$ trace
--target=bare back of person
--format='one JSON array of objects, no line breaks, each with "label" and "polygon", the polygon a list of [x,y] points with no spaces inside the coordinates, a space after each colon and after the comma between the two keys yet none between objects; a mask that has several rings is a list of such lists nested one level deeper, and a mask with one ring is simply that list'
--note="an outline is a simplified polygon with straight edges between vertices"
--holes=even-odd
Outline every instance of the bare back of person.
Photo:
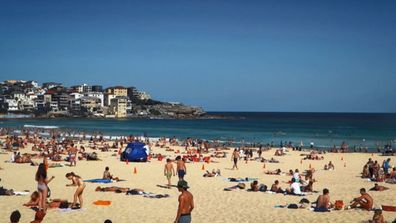
[{"label": "bare back of person", "polygon": [[186,170],[185,164],[183,160],[178,160],[177,163],[177,171],[182,170],[186,171],[184,170]]},{"label": "bare back of person", "polygon": [[181,210],[181,215],[183,215],[190,214],[193,208],[194,208],[193,199],[193,195],[188,191],[184,191],[179,197],[180,206]]},{"label": "bare back of person", "polygon": [[318,199],[317,200],[317,208],[325,208],[329,209],[330,199],[329,195],[319,195]]}]

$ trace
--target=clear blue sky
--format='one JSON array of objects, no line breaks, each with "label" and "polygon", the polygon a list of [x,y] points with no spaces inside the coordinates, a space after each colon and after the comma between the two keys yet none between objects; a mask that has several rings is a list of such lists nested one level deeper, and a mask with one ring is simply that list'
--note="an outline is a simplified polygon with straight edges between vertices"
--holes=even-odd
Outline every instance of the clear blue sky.
[{"label": "clear blue sky", "polygon": [[134,86],[150,92],[154,98],[167,101],[179,101],[193,105],[200,105],[210,111],[275,111],[396,112],[396,1],[333,0],[329,1],[234,1],[230,0],[220,1],[119,1],[101,0],[85,1],[78,0],[58,1],[5,1],[0,1],[0,79],[33,79],[40,82],[55,81],[70,85],[79,83]]}]

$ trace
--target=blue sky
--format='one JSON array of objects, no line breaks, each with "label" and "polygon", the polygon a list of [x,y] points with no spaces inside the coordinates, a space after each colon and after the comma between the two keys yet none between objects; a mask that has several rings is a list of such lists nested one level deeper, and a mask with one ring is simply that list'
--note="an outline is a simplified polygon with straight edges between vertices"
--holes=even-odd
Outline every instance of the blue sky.
[{"label": "blue sky", "polygon": [[79,83],[134,86],[150,92],[155,99],[170,101],[179,101],[193,105],[199,105],[210,111],[293,111],[346,112],[396,112],[396,1],[240,1],[78,1],[0,1],[0,79],[33,79],[40,82],[56,81],[71,85]]}]

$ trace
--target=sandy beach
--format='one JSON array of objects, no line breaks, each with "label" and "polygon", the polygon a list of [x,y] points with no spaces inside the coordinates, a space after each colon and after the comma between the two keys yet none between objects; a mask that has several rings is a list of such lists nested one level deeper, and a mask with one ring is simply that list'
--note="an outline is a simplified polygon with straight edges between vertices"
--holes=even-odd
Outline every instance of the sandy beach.
[{"label": "sandy beach", "polygon": [[[193,222],[366,222],[372,218],[373,212],[358,210],[342,210],[325,213],[316,213],[307,209],[293,209],[277,208],[273,206],[299,202],[302,197],[288,196],[281,194],[271,194],[263,192],[250,192],[246,190],[230,191],[224,191],[223,188],[237,185],[228,181],[224,178],[233,177],[244,177],[258,178],[258,181],[270,187],[274,180],[279,180],[282,188],[286,188],[291,177],[286,175],[265,175],[264,171],[279,169],[286,172],[290,169],[298,169],[302,171],[311,167],[317,169],[313,176],[317,181],[314,185],[314,189],[320,192],[304,196],[313,203],[324,188],[329,188],[331,201],[343,200],[346,205],[355,197],[359,197],[359,189],[363,187],[367,189],[373,187],[374,183],[360,177],[363,165],[371,158],[381,163],[386,158],[378,154],[348,153],[329,153],[323,154],[324,160],[302,160],[302,155],[310,152],[289,151],[283,156],[274,156],[275,149],[267,151],[263,152],[262,156],[267,159],[274,157],[281,163],[265,163],[254,161],[245,163],[242,159],[239,163],[239,170],[232,170],[231,154],[232,150],[228,150],[227,158],[212,158],[210,163],[187,163],[187,174],[185,178],[191,188],[188,190],[194,195],[195,207],[192,214]],[[127,181],[104,184],[86,183],[86,187],[83,195],[85,204],[82,210],[63,212],[58,209],[49,209],[43,222],[103,222],[108,218],[115,222],[173,222],[176,214],[179,194],[177,188],[168,189],[156,186],[166,184],[166,179],[163,173],[165,159],[161,161],[153,159],[149,162],[143,163],[121,162],[115,151],[109,152],[98,152],[101,161],[78,161],[76,167],[65,166],[68,162],[61,162],[64,166],[56,168],[49,168],[48,175],[56,178],[49,184],[52,199],[57,198],[72,200],[75,188],[64,186],[71,182],[65,178],[65,174],[72,171],[79,175],[84,179],[101,178],[106,166],[110,167],[110,172],[114,175]],[[26,164],[20,164],[4,162],[10,159],[11,152],[0,154],[0,186],[17,191],[29,190],[31,193],[36,190],[37,184],[34,177],[37,167]],[[29,195],[24,196],[0,196],[0,208],[3,212],[0,216],[0,222],[8,222],[10,213],[15,210],[19,210],[22,215],[21,222],[29,222],[33,220],[35,211],[21,205],[29,200]],[[170,194],[168,198],[148,198],[141,196],[128,196],[124,193],[100,192],[95,191],[96,186],[114,186],[143,189],[144,191],[159,194]],[[374,198],[374,207],[378,208],[382,205],[396,205],[395,193],[396,189],[396,184],[379,183],[391,189],[382,192],[372,191],[367,192]],[[172,159],[179,155],[159,147],[151,147],[152,153],[160,153]],[[203,178],[204,173],[203,166],[205,170],[220,169],[221,177]],[[383,211],[385,221],[392,222],[396,217],[396,212],[389,212]],[[112,202],[110,206],[97,206],[92,203],[97,200],[108,200]],[[335,171],[325,171],[322,167],[331,160],[335,166]],[[32,144],[28,144],[27,148],[20,150],[21,153],[31,153]],[[172,146],[171,149],[184,151],[183,147]],[[177,185],[177,176],[172,178],[172,183]],[[392,158],[391,165],[395,165],[395,159]],[[85,147],[88,148],[88,142],[84,142]],[[35,159],[36,163],[43,159]]]}]

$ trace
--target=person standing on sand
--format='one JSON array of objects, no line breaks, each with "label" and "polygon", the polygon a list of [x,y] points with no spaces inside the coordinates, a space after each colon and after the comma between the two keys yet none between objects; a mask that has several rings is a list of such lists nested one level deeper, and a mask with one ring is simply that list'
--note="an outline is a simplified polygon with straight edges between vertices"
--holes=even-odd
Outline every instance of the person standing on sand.
[{"label": "person standing on sand", "polygon": [[188,190],[187,192],[188,187],[189,189],[187,181],[182,180],[180,181],[179,181],[177,186],[179,191],[181,194],[178,199],[179,203],[176,219],[175,219],[174,223],[190,223],[191,221],[191,213],[194,208],[194,205],[193,196]]},{"label": "person standing on sand", "polygon": [[166,162],[164,169],[164,174],[166,177],[168,181],[168,186],[171,186],[171,179],[172,175],[175,176],[175,171],[171,160],[169,159],[166,160],[167,164]]},{"label": "person standing on sand", "polygon": [[184,160],[180,157],[182,156],[177,156],[176,158],[177,168],[177,172],[179,179],[179,181],[184,180],[184,176],[188,173],[186,173],[186,168]]},{"label": "person standing on sand", "polygon": [[232,169],[233,171],[236,167],[237,171],[238,169],[237,163],[240,157],[240,154],[238,150],[236,149],[234,149],[231,160],[234,162]]},{"label": "person standing on sand", "polygon": [[72,172],[66,174],[66,178],[72,181],[72,184],[68,184],[65,186],[77,186],[76,193],[75,191],[73,202],[71,205],[72,210],[73,209],[77,209],[77,198],[78,198],[80,202],[80,206],[79,208],[82,208],[83,206],[83,200],[82,195],[86,185],[85,184],[80,176],[77,175]]},{"label": "person standing on sand", "polygon": [[73,162],[75,167],[76,165],[77,155],[77,151],[78,153],[76,146],[75,148],[73,143],[71,146],[71,148],[70,146],[68,153],[69,151],[69,158],[70,166],[73,166]]},{"label": "person standing on sand", "polygon": [[35,176],[35,180],[37,181],[37,189],[39,193],[39,209],[44,211],[45,213],[46,211],[46,205],[48,193],[48,185],[55,177],[53,176],[49,179],[47,179],[47,172],[44,164],[42,162],[39,166]]}]

